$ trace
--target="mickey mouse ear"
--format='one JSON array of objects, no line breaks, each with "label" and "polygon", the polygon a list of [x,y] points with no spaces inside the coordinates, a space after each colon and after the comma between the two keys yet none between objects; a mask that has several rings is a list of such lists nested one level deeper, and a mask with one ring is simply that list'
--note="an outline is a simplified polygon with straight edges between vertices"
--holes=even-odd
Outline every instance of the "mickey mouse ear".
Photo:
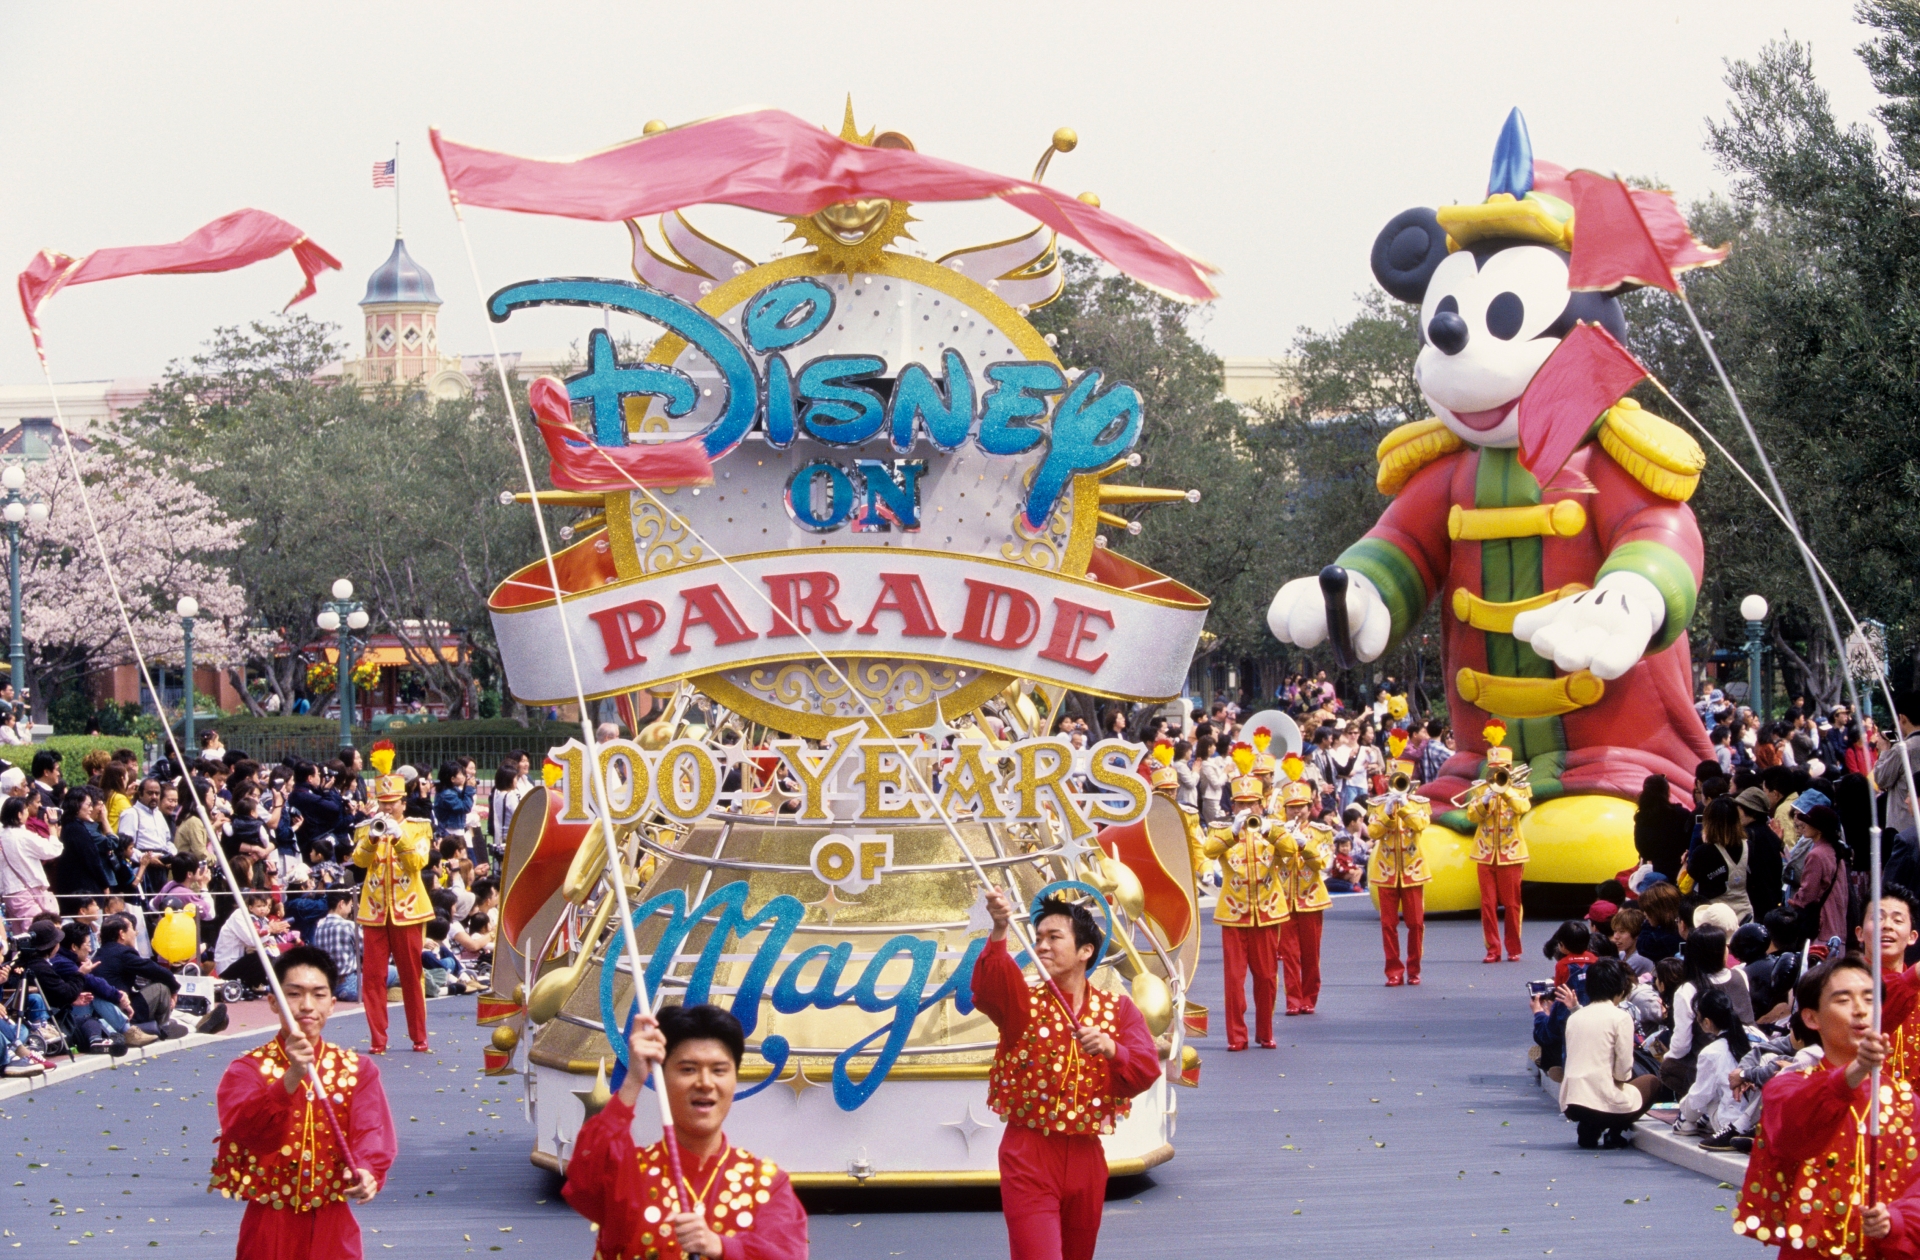
[{"label": "mickey mouse ear", "polygon": [[1371,266],[1376,279],[1387,292],[1400,300],[1415,303],[1421,302],[1433,272],[1448,255],[1446,231],[1441,227],[1433,209],[1421,207],[1407,210],[1391,219],[1377,237],[1371,253]]}]

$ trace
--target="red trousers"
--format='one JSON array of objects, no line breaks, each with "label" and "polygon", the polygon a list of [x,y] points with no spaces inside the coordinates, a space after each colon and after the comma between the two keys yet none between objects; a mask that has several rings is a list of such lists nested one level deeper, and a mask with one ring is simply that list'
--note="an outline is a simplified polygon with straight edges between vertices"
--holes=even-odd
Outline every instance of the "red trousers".
[{"label": "red trousers", "polygon": [[[1424,886],[1417,885],[1400,888],[1377,885],[1385,964],[1385,975],[1390,983],[1400,983],[1408,979],[1419,981],[1424,939]],[[1402,961],[1398,929],[1403,916],[1407,927],[1406,960]]]},{"label": "red trousers", "polygon": [[363,1256],[361,1230],[346,1202],[331,1202],[313,1211],[298,1211],[288,1208],[275,1209],[254,1200],[248,1203],[239,1228],[236,1260],[316,1260],[321,1257],[360,1260]]},{"label": "red trousers", "polygon": [[1481,897],[1481,919],[1486,946],[1489,957],[1497,957],[1502,947],[1496,913],[1496,902],[1505,909],[1505,948],[1509,958],[1518,959],[1522,953],[1521,934],[1522,918],[1521,895],[1524,864],[1508,864],[1478,863],[1478,874]]},{"label": "red trousers", "polygon": [[405,1010],[408,1031],[414,1049],[424,1051],[429,1048],[423,974],[423,925],[363,925],[362,1001],[369,1029],[372,1050],[377,1053],[386,1050],[388,1039],[388,1010],[386,982],[390,958],[397,969]]},{"label": "red trousers", "polygon": [[1273,1016],[1277,991],[1280,926],[1271,925],[1255,928],[1221,926],[1226,998],[1225,1009],[1229,1049],[1244,1049],[1248,1043],[1244,984],[1251,968],[1255,1015],[1255,1032],[1261,1045],[1274,1044]]},{"label": "red trousers", "polygon": [[1314,1011],[1320,989],[1320,963],[1323,911],[1296,911],[1280,927],[1280,957],[1284,972],[1286,1010],[1290,1014]]},{"label": "red trousers", "polygon": [[1008,1124],[999,1143],[1002,1200],[1012,1260],[1092,1260],[1100,1226],[1108,1169],[1104,1148],[1098,1135],[1045,1134],[1024,1125]]}]

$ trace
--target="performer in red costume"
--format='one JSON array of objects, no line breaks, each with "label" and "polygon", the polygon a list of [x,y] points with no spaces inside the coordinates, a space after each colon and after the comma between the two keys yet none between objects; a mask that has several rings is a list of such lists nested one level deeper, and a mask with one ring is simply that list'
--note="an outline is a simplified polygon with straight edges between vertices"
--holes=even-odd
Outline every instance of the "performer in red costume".
[{"label": "performer in red costume", "polygon": [[[216,1091],[220,1131],[208,1190],[248,1201],[235,1254],[242,1260],[299,1260],[362,1256],[361,1234],[348,1203],[367,1203],[380,1190],[397,1153],[397,1139],[377,1068],[353,1050],[324,1042],[323,1032],[334,1005],[337,972],[331,956],[313,946],[290,947],[275,960],[275,969],[297,1026],[232,1062]],[[322,1091],[351,1150],[343,1152],[315,1090]]]},{"label": "performer in red costume", "polygon": [[[380,813],[357,829],[351,864],[367,871],[357,916],[364,936],[362,999],[368,1022],[372,1054],[384,1054],[388,1044],[388,1015],[386,977],[389,958],[397,970],[412,1048],[418,1052],[429,1052],[422,960],[423,925],[435,916],[420,874],[432,855],[431,825],[425,820],[405,818],[406,783],[400,776],[382,773],[375,786]],[[380,750],[374,756],[391,763],[392,750]]]},{"label": "performer in red costume", "polygon": [[1873,984],[1869,965],[1857,955],[1846,955],[1810,971],[1795,988],[1800,1020],[1819,1038],[1824,1054],[1818,1062],[1781,1071],[1764,1086],[1761,1128],[1745,1176],[1734,1232],[1780,1248],[1782,1254],[1920,1257],[1920,1202],[1913,1194],[1913,1161],[1906,1154],[1915,1141],[1913,1092],[1911,1082],[1883,1070],[1877,1164],[1869,1174],[1867,1126],[1868,1082],[1872,1068],[1885,1064],[1887,1039],[1873,1029]]},{"label": "performer in red costume", "polygon": [[[663,1007],[657,1020],[643,1016],[629,1039],[629,1071],[616,1096],[580,1128],[562,1194],[575,1210],[598,1225],[594,1260],[673,1260],[685,1256],[748,1260],[805,1260],[809,1253],[806,1215],[785,1174],[772,1163],[727,1143],[723,1130],[733,1099],[746,1040],[737,1017],[711,1004]],[[649,1066],[660,1063],[684,1173],[700,1210],[688,1210],[673,1176],[664,1140],[637,1149],[630,1130]]]},{"label": "performer in red costume", "polygon": [[[990,887],[985,898],[994,929],[972,972],[972,1001],[999,1028],[1000,1038],[989,1080],[989,1105],[1007,1122],[999,1147],[1001,1194],[1013,1260],[1086,1260],[1094,1255],[1109,1172],[1101,1137],[1130,1112],[1130,1100],[1151,1086],[1161,1070],[1153,1040],[1139,1011],[1125,995],[1105,992],[1088,984],[1087,969],[1104,946],[1101,930],[1085,907],[1049,898],[1033,917],[1034,953],[1050,982],[1029,983],[1005,946],[1012,910],[1004,893]],[[1060,997],[1073,1009],[1071,1027]]]}]

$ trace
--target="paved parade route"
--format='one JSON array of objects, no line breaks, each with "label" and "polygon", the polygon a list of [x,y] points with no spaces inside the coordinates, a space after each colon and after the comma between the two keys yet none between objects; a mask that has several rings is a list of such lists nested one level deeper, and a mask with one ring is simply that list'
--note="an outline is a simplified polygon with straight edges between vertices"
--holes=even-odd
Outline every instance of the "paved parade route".
[{"label": "paved parade route", "polygon": [[[1338,898],[1325,927],[1326,978],[1319,1014],[1279,1021],[1280,1049],[1226,1054],[1220,1020],[1217,936],[1210,926],[1199,996],[1216,1011],[1199,1090],[1180,1090],[1179,1156],[1150,1177],[1113,1187],[1100,1249],[1102,1257],[1271,1256],[1293,1246],[1339,1255],[1598,1256],[1657,1240],[1686,1254],[1741,1254],[1728,1225],[1733,1196],[1709,1179],[1636,1152],[1582,1152],[1522,1066],[1527,1027],[1524,981],[1546,971],[1536,951],[1525,964],[1482,965],[1477,921],[1431,923],[1425,985],[1394,991],[1381,986],[1377,924],[1363,898]],[[0,1102],[9,1173],[0,1203],[0,1252],[26,1257],[158,1249],[193,1256],[230,1256],[241,1207],[204,1192],[214,1128],[213,1089],[231,1055],[256,1042],[248,1035],[87,1075]],[[559,1200],[557,1181],[526,1162],[529,1139],[514,1078],[483,1078],[471,999],[431,1002],[435,1055],[389,1054],[381,1063],[402,1146],[388,1190],[362,1214],[368,1254],[524,1253],[550,1260],[591,1254],[590,1230]],[[811,1199],[813,1252],[824,1260],[1005,1256],[1005,1237],[992,1194],[927,1197],[861,1193]],[[364,1032],[357,1012],[338,1015],[332,1029],[350,1043]],[[1540,922],[1527,929],[1530,952],[1554,925]]]}]

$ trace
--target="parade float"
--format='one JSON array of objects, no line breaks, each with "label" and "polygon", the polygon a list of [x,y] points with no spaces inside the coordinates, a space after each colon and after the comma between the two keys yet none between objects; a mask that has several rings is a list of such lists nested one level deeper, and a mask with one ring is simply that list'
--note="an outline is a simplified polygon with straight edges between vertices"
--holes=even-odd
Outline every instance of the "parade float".
[{"label": "parade float", "polygon": [[[533,1163],[563,1171],[579,1125],[606,1100],[634,984],[606,880],[608,842],[620,847],[647,989],[665,1003],[715,1001],[740,1017],[750,1042],[728,1137],[773,1157],[803,1186],[994,1184],[1001,1121],[986,1106],[995,1028],[971,1006],[969,977],[988,925],[976,868],[1027,907],[1046,890],[1090,900],[1111,934],[1095,984],[1132,995],[1156,1037],[1167,1071],[1105,1143],[1114,1174],[1140,1173],[1172,1156],[1178,1084],[1198,1084],[1198,1058],[1183,1038],[1206,1014],[1188,1001],[1201,922],[1183,822],[1171,802],[1148,793],[1140,746],[1113,739],[1077,749],[1048,722],[1067,690],[1139,702],[1177,696],[1206,616],[1207,599],[1107,547],[1113,505],[1187,501],[1190,491],[1110,484],[1137,460],[1142,400],[1127,383],[1065,368],[1026,316],[1061,292],[1054,230],[930,257],[907,246],[908,202],[869,196],[788,218],[798,249],[761,263],[702,235],[679,210],[630,224],[636,279],[544,279],[506,286],[488,301],[496,322],[530,306],[577,305],[638,316],[659,333],[644,354],[624,360],[596,310],[579,375],[535,382],[530,397],[554,463],[542,504],[583,511],[554,562],[562,601],[543,558],[502,582],[490,604],[512,694],[531,705],[571,702],[577,666],[588,698],[653,716],[631,739],[557,749],[509,828],[492,991],[481,1000],[489,1073],[522,1075],[535,1129]],[[654,490],[592,473],[588,459],[692,438],[711,461],[711,483]],[[850,108],[839,138],[849,145],[912,150],[905,136],[856,132]],[[561,618],[583,658],[567,659]],[[1073,147],[1062,131],[1046,155]]]},{"label": "parade float", "polygon": [[[1375,277],[1392,297],[1420,306],[1421,347],[1414,372],[1434,418],[1398,426],[1379,443],[1378,489],[1393,499],[1376,525],[1323,572],[1284,584],[1269,608],[1269,627],[1281,641],[1308,648],[1329,639],[1344,665],[1380,659],[1440,599],[1446,709],[1458,743],[1440,778],[1421,786],[1436,815],[1421,842],[1433,879],[1426,892],[1427,912],[1468,910],[1480,904],[1463,796],[1484,778],[1490,739],[1512,750],[1513,773],[1530,785],[1533,805],[1520,822],[1529,886],[1564,903],[1587,905],[1593,886],[1635,866],[1633,804],[1649,774],[1665,774],[1676,803],[1690,806],[1694,767],[1713,755],[1692,703],[1688,636],[1703,568],[1702,538],[1688,503],[1706,463],[1692,437],[1626,395],[1647,372],[1617,344],[1627,336],[1619,293],[1725,256],[1695,243],[1666,193],[1628,190],[1617,178],[1536,161],[1518,109],[1498,138],[1485,202],[1405,210],[1380,231],[1370,257]],[[1639,272],[1616,265],[1644,239]]]}]

